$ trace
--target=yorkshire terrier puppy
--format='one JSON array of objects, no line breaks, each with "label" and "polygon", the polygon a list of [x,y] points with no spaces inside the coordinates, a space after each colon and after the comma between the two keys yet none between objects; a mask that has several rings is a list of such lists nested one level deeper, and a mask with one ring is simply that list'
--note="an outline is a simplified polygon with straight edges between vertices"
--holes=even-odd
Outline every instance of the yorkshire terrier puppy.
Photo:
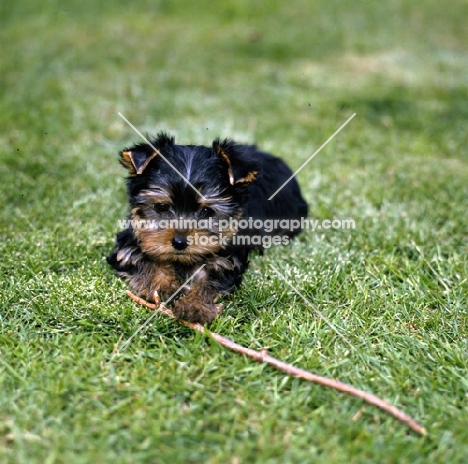
[{"label": "yorkshire terrier puppy", "polygon": [[119,276],[127,280],[134,291],[149,300],[160,303],[160,298],[174,300],[172,310],[177,318],[204,324],[211,322],[222,310],[222,304],[215,304],[220,296],[232,293],[241,283],[242,276],[248,265],[248,254],[254,249],[262,250],[273,244],[287,243],[290,238],[300,232],[301,219],[307,216],[307,207],[294,177],[270,200],[269,199],[291,176],[292,172],[281,159],[260,151],[253,145],[241,145],[229,140],[215,140],[211,147],[175,144],[174,138],[162,133],[149,144],[138,144],[121,152],[121,164],[128,170],[127,189],[131,208],[130,217],[124,230],[117,234],[116,246],[107,260]]}]

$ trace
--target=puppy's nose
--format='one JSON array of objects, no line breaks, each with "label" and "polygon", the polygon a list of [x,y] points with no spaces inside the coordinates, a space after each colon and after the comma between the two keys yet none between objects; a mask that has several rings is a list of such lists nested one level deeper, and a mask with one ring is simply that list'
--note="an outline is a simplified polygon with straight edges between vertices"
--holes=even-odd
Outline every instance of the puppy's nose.
[{"label": "puppy's nose", "polygon": [[172,246],[177,250],[182,250],[186,248],[187,248],[188,244],[187,239],[185,236],[177,235],[172,239]]}]

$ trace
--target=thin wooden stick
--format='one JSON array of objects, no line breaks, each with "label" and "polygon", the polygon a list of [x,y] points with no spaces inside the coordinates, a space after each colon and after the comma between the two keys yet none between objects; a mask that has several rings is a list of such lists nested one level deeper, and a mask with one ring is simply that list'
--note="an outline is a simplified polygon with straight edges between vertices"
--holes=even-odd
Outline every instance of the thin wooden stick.
[{"label": "thin wooden stick", "polygon": [[[345,383],[325,377],[317,375],[279,360],[267,354],[266,350],[257,351],[238,344],[216,333],[206,330],[201,324],[178,320],[181,324],[204,334],[207,334],[223,346],[227,348],[245,355],[258,362],[262,362],[270,365],[294,377],[301,378],[313,383],[328,387],[347,394],[354,396],[363,400],[369,404],[375,406],[388,413],[398,420],[404,423],[412,430],[422,435],[427,435],[425,428],[401,410],[392,405],[373,394],[363,391]],[[134,301],[152,310],[157,310],[170,318],[174,318],[173,313],[162,304],[160,305],[153,304],[135,295],[131,292],[127,290],[126,294]]]}]

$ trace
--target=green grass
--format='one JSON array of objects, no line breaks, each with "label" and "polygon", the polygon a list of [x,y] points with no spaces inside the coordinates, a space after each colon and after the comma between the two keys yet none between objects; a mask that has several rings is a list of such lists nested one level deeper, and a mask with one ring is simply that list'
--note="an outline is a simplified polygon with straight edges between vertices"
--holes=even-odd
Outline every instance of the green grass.
[{"label": "green grass", "polygon": [[[0,286],[0,461],[7,463],[200,463],[462,463],[468,455],[467,306],[468,284],[468,103],[466,1],[305,1],[162,1],[106,2],[46,0],[40,3],[19,1],[1,5],[0,138]],[[403,408],[426,426],[430,435],[419,438],[384,413],[347,396],[291,378],[221,348],[169,320],[157,318],[118,356],[114,352],[150,315],[125,297],[126,285],[113,276],[104,259],[112,247],[118,219],[126,217],[124,174],[117,161],[117,150],[140,139],[117,115],[119,110],[142,131],[169,130],[180,143],[209,143],[217,136],[252,142],[284,158],[296,169],[355,111],[358,116],[298,174],[313,219],[355,218],[356,230],[305,233],[289,247],[270,249],[264,257],[254,256],[242,289],[226,302],[226,312],[209,328],[252,348],[269,347],[272,355],[306,369],[341,380],[370,391]],[[276,276],[271,266],[277,267],[314,305],[310,307]],[[337,327],[354,349],[316,315],[317,309]]]}]

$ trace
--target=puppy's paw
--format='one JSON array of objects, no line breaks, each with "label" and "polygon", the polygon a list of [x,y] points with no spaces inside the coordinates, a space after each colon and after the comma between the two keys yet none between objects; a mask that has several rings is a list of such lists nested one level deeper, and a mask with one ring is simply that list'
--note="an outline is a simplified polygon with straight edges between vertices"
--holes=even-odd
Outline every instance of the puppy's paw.
[{"label": "puppy's paw", "polygon": [[173,307],[173,313],[176,318],[191,322],[196,322],[204,325],[209,323],[218,315],[222,312],[223,306],[222,304],[216,304],[207,302],[201,299],[199,296],[193,294],[186,295],[176,301]]}]

